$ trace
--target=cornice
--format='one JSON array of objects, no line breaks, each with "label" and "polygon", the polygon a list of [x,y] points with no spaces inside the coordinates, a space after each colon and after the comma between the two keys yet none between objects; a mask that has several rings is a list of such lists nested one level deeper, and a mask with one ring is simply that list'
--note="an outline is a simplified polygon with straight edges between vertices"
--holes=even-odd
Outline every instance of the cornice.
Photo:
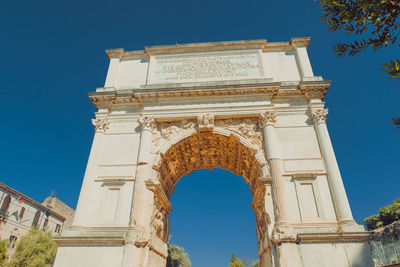
[{"label": "cornice", "polygon": [[114,105],[128,105],[132,108],[142,108],[146,105],[151,104],[161,104],[170,102],[175,103],[190,103],[194,101],[198,102],[223,101],[235,100],[264,99],[278,100],[283,98],[297,100],[315,98],[323,99],[330,85],[331,81],[303,81],[291,83],[277,82],[273,82],[267,79],[260,79],[258,80],[220,82],[198,83],[169,84],[146,85],[139,88],[108,91],[100,89],[96,92],[88,93],[89,97],[96,107],[106,107],[110,108]]},{"label": "cornice", "polygon": [[268,43],[266,39],[252,40],[229,41],[215,42],[193,43],[155,46],[146,46],[144,50],[130,51],[126,51],[121,48],[104,50],[109,58],[119,58],[120,60],[131,59],[141,59],[148,58],[153,55],[163,55],[168,54],[189,53],[200,52],[221,51],[240,50],[255,49],[261,49],[262,51],[281,50],[292,50],[297,46],[304,46],[307,48],[311,38],[307,37],[303,37],[299,38],[293,38],[288,42],[274,42]]},{"label": "cornice", "polygon": [[366,231],[362,232],[344,233],[302,233],[297,235],[297,241],[300,243],[307,243],[328,242],[357,242],[368,241],[371,235],[371,233]]}]

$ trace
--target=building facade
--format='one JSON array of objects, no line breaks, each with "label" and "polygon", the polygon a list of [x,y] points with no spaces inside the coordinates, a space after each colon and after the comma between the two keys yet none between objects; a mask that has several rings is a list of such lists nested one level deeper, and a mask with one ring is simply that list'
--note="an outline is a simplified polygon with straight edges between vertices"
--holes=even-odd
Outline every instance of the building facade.
[{"label": "building facade", "polygon": [[[69,212],[57,212],[53,207],[55,204],[53,206],[43,205],[18,191],[0,182],[0,238],[9,240],[9,255],[13,254],[16,244],[20,237],[28,233],[31,228],[34,227],[46,231],[50,231],[55,236],[61,234],[63,228],[67,226],[67,220],[64,213],[69,217],[75,211],[70,208],[64,208]],[[46,202],[51,203],[56,203],[60,202],[66,206],[66,205],[54,197],[48,197]]]},{"label": "building facade", "polygon": [[110,62],[105,85],[88,95],[98,110],[93,121],[95,134],[72,227],[56,240],[59,245],[55,267],[79,266],[136,267],[166,266],[169,214],[172,210],[170,198],[180,178],[200,169],[223,168],[243,177],[244,181],[249,184],[253,199],[251,207],[254,211],[260,266],[301,267],[373,266],[368,240],[370,234],[354,221],[326,125],[327,110],[322,102],[331,82],[313,74],[307,51],[310,38],[293,38],[288,42],[270,42],[258,40],[145,47],[142,51],[107,50]]}]

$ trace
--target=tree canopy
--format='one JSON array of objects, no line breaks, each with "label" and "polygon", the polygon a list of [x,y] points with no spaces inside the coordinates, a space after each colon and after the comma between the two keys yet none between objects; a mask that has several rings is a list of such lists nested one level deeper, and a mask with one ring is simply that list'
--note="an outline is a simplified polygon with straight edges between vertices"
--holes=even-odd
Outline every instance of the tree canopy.
[{"label": "tree canopy", "polygon": [[[333,47],[338,56],[346,55],[354,55],[370,47],[374,50],[385,47],[389,45],[398,45],[398,38],[400,31],[400,23],[399,19],[400,9],[400,0],[320,0],[319,2],[322,8],[324,14],[322,20],[329,25],[331,31],[336,31],[343,30],[349,35],[353,34],[363,37],[358,40],[342,43],[338,43]],[[383,71],[387,72],[391,78],[400,78],[400,59],[394,59],[383,65]]]},{"label": "tree canopy", "polygon": [[22,266],[27,267],[49,267],[53,266],[57,250],[57,243],[52,240],[50,233],[46,233],[37,229],[32,228],[28,234],[22,237],[17,243],[15,251],[10,261],[9,267],[18,267]]},{"label": "tree canopy", "polygon": [[176,245],[168,243],[168,252],[167,263],[167,267],[188,267],[192,266],[190,261],[189,256],[185,251],[183,247],[180,247]]},{"label": "tree canopy", "polygon": [[0,240],[0,266],[4,266],[7,263],[8,259],[7,255],[8,247],[8,241],[6,240],[1,240],[1,237]]},{"label": "tree canopy", "polygon": [[244,267],[244,263],[238,258],[233,254],[232,254],[230,259],[230,263],[229,267]]},{"label": "tree canopy", "polygon": [[400,220],[400,198],[397,198],[392,204],[384,207],[379,210],[379,214],[370,216],[363,220],[368,230],[373,230],[390,224],[396,221]]}]

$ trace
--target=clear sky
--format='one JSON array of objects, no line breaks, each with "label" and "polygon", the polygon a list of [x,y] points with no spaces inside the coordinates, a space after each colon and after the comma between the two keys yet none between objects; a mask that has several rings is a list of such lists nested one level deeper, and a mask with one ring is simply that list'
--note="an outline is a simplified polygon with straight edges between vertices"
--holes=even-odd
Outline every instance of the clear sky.
[{"label": "clear sky", "polygon": [[[391,80],[380,70],[381,64],[398,55],[398,49],[385,49],[374,53],[369,51],[353,57],[336,57],[331,48],[336,41],[346,38],[345,34],[328,32],[328,27],[320,21],[321,11],[316,1],[225,0],[115,1],[93,0],[21,1],[3,1],[0,10],[0,89],[2,122],[0,128],[0,180],[40,202],[55,189],[59,198],[75,209],[93,135],[93,128],[90,121],[95,110],[86,93],[104,85],[108,62],[104,49],[110,48],[141,49],[145,46],[180,43],[256,39],[267,39],[271,41],[289,41],[291,37],[312,37],[309,49],[309,55],[315,74],[334,81],[325,99],[329,109],[328,126],[355,219],[359,222],[399,196],[399,181],[400,131],[392,125],[391,118],[400,115],[400,80]],[[251,194],[242,179],[226,172],[218,171],[197,171],[180,181],[172,198],[174,210],[171,216],[172,241],[188,249],[194,266],[225,266],[232,252],[242,257],[255,258],[257,253],[253,212],[249,209]]]}]

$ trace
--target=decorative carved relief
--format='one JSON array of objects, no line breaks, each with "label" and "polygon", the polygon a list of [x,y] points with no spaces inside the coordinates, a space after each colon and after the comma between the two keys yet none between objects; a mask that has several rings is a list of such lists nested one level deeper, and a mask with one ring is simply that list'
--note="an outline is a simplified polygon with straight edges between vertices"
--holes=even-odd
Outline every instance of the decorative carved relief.
[{"label": "decorative carved relief", "polygon": [[151,219],[151,223],[150,227],[151,231],[151,234],[156,236],[165,242],[169,241],[168,240],[169,226],[169,217],[161,207],[157,204],[154,207]]},{"label": "decorative carved relief", "polygon": [[178,180],[183,176],[185,176],[196,170],[203,169],[207,169],[211,170],[217,167],[224,169],[229,170],[235,174],[243,177],[247,181],[251,182],[255,179],[260,176],[260,165],[257,161],[254,155],[254,151],[243,145],[233,136],[226,136],[217,134],[210,132],[199,132],[180,141],[170,148],[165,155],[162,155],[162,161],[159,170],[162,187],[167,196],[170,197]]},{"label": "decorative carved relief", "polygon": [[328,113],[328,109],[312,109],[311,112],[310,116],[312,120],[313,120],[315,124],[320,123],[324,123],[326,122],[326,118]]},{"label": "decorative carved relief", "polygon": [[214,125],[220,127],[227,129],[240,135],[246,138],[254,145],[259,149],[262,150],[263,136],[262,129],[258,125],[257,119],[251,118],[247,118],[243,119],[231,119],[217,120]]},{"label": "decorative carved relief", "polygon": [[195,129],[195,125],[194,121],[190,121],[185,120],[178,122],[164,123],[160,124],[160,126],[161,136],[166,139],[170,139],[173,136],[180,132],[187,130],[193,130]]},{"label": "decorative carved relief", "polygon": [[155,127],[155,123],[153,118],[147,116],[143,116],[139,118],[139,123],[142,130],[153,130]]},{"label": "decorative carved relief", "polygon": [[198,116],[198,127],[199,129],[206,128],[213,128],[214,126],[214,115],[212,114],[206,114]]},{"label": "decorative carved relief", "polygon": [[263,126],[267,126],[270,125],[274,126],[276,122],[276,115],[275,111],[265,111],[260,114],[261,122]]},{"label": "decorative carved relief", "polygon": [[101,132],[105,133],[109,128],[110,123],[108,119],[92,119],[92,123],[96,132]]}]

